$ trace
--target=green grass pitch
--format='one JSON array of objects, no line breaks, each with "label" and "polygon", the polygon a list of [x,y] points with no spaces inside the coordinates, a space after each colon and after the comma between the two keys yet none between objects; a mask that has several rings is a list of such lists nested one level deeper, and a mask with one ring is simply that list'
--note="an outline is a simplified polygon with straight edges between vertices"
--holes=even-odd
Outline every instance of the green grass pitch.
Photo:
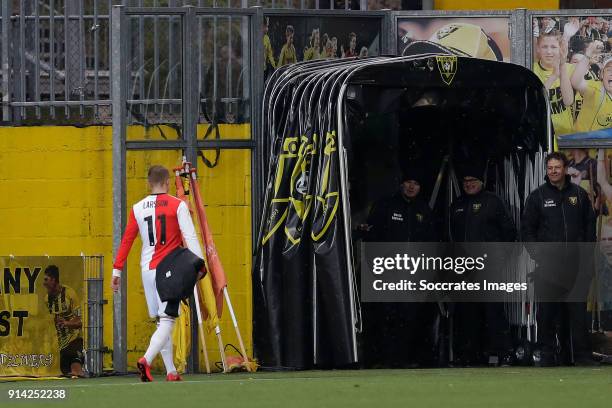
[{"label": "green grass pitch", "polygon": [[[395,407],[487,407],[511,407],[515,408],[540,407],[609,407],[612,400],[612,366],[591,368],[486,368],[448,369],[319,371],[198,375],[185,375],[182,383],[166,383],[163,375],[157,375],[154,383],[141,383],[135,375],[121,377],[69,380],[0,382],[0,407],[48,406],[67,407],[143,408],[230,407],[286,407],[290,408],[311,407],[363,407],[372,408]],[[62,402],[25,401],[8,401],[8,389],[43,389],[62,388],[67,390],[67,399]]]}]

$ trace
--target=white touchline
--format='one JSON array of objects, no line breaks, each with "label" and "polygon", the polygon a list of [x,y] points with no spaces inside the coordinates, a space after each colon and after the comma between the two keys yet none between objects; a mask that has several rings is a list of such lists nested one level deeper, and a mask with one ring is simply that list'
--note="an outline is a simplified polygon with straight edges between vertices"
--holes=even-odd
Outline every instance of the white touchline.
[{"label": "white touchline", "polygon": [[[394,373],[384,374],[379,374],[371,373],[374,375],[352,376],[332,376],[310,377],[259,378],[249,377],[242,378],[220,379],[185,380],[180,383],[208,383],[255,382],[273,381],[332,380],[366,380],[370,381],[379,378],[384,378],[395,374]],[[80,384],[70,384],[71,380],[66,379],[64,383],[55,385],[46,385],[42,387],[40,382],[36,381],[32,385],[36,384],[36,387],[21,387],[22,383],[11,382],[9,386],[21,389],[37,388],[61,388],[65,389],[72,388],[87,388],[109,386],[152,386],[151,384],[138,381],[136,376],[134,382],[124,383],[102,383]],[[433,374],[438,377],[455,376],[457,371],[456,369],[451,372],[444,372],[438,369],[430,370],[413,370],[417,372],[406,372],[402,373],[412,376],[427,374]],[[541,375],[539,371],[528,372],[530,370],[521,371],[511,370],[507,371],[495,370],[497,374],[528,375],[531,377],[537,377]],[[176,386],[176,384],[170,384],[159,380],[158,384],[163,384],[167,386]],[[596,367],[585,371],[602,371],[602,369]],[[475,371],[471,368],[466,368],[462,370]],[[4,388],[0,383],[0,390]]]}]

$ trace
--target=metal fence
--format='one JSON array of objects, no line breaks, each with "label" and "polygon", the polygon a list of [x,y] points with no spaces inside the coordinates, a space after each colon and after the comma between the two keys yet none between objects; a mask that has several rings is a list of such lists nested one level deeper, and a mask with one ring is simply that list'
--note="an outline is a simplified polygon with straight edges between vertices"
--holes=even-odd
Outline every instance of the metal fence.
[{"label": "metal fence", "polygon": [[110,27],[109,22],[110,7],[117,1],[95,1],[51,0],[45,1],[25,0],[16,2],[4,1],[2,5],[2,115],[4,121],[22,122],[28,120],[44,122],[81,119],[91,123],[105,123],[104,117],[110,115],[109,40]]},{"label": "metal fence", "polygon": [[100,255],[98,256],[83,256],[86,294],[87,303],[84,326],[85,348],[85,368],[92,376],[98,376],[102,374],[103,370],[103,354],[105,350],[103,332],[103,306],[108,303],[103,298],[103,293],[104,257]]},{"label": "metal fence", "polygon": [[[352,0],[39,0],[3,0],[1,4],[0,47],[0,88],[2,119],[3,124],[55,124],[90,125],[111,123],[111,7],[117,4],[138,8],[169,9],[185,6],[236,9],[258,6],[264,8],[264,14],[281,10],[301,16],[316,16],[331,9],[349,15],[357,10],[371,10],[383,7],[396,7],[404,2]],[[129,123],[149,125],[161,123],[180,124],[181,112],[181,44],[183,40],[177,16],[158,14],[132,17],[128,31],[130,76],[128,82]],[[197,51],[199,59],[197,85],[201,104],[199,122],[250,122],[250,103],[249,84],[258,73],[249,71],[248,29],[244,18],[228,16],[198,17],[198,28],[188,40]],[[536,14],[560,16],[582,14],[599,15],[607,10],[519,11],[485,11],[387,12],[391,20],[408,15],[425,18],[509,15],[511,22],[512,62],[527,64],[531,58],[530,17]],[[396,41],[395,26],[382,33],[390,45]]]},{"label": "metal fence", "polygon": [[[1,71],[2,122],[14,124],[59,124],[86,125],[111,123],[110,41],[112,5],[120,4],[133,7],[178,7],[182,6],[240,8],[256,6],[292,9],[367,9],[368,1],[292,0],[29,0],[14,1],[3,0],[2,5],[2,18],[0,42]],[[129,101],[134,101],[130,110],[134,123],[177,122],[180,115],[180,45],[180,30],[177,17],[156,15],[134,17],[130,27],[131,69]],[[244,19],[226,18],[200,18],[197,45],[201,60],[199,71],[199,88],[205,110],[202,121],[209,121],[215,107],[222,119],[228,122],[243,121],[246,108],[244,91],[248,86],[246,75],[242,68],[245,54],[243,34],[245,30]]]}]

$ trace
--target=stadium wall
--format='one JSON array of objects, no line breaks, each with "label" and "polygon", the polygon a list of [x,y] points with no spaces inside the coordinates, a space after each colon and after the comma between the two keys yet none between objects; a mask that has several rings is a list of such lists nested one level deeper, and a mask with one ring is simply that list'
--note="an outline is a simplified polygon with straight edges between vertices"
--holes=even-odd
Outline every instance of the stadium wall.
[{"label": "stadium wall", "polygon": [[[5,198],[0,201],[0,215],[3,232],[0,237],[0,253],[18,255],[61,255],[100,254],[104,256],[104,296],[109,302],[104,311],[104,343],[111,350],[113,342],[112,317],[112,292],[109,287],[112,268],[112,128],[108,126],[79,127],[0,127],[0,195]],[[252,302],[250,272],[251,268],[251,152],[247,150],[221,150],[218,166],[211,169],[198,162],[201,190],[219,254],[228,276],[230,292],[248,352],[252,354]],[[155,325],[148,318],[141,281],[139,261],[141,242],[136,240],[128,261],[128,368],[135,369],[135,360],[143,354]],[[146,172],[149,165],[159,163],[171,168],[180,164],[180,151],[127,151],[127,171],[128,205],[138,200],[147,193]],[[133,126],[128,129],[128,139],[145,137],[156,139],[165,127],[146,129],[140,126]],[[223,314],[222,327],[225,343],[237,344],[229,314]],[[221,134],[248,135],[250,131],[248,125],[220,125]],[[214,337],[210,333],[207,343],[212,361],[220,361]],[[111,352],[105,354],[104,369],[112,368]],[[215,152],[207,151],[206,155],[213,162]],[[204,126],[198,129],[198,134],[204,134]],[[172,129],[166,128],[164,134],[172,134]]]}]

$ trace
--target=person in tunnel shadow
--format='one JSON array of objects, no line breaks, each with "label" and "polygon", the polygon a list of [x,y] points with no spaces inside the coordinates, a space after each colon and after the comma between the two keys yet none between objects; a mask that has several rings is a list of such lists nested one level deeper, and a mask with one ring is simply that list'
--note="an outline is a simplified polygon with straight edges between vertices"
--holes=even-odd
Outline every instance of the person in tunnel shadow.
[{"label": "person in tunnel shadow", "polygon": [[[516,241],[517,231],[514,223],[500,197],[484,189],[485,166],[478,163],[464,165],[460,170],[463,174],[463,195],[452,203],[450,210],[449,242],[471,242],[480,243],[511,242]],[[510,363],[512,345],[510,333],[510,325],[505,314],[503,303],[465,302],[458,302],[453,304],[454,334],[455,365],[465,366],[489,364],[494,365],[506,365]]]},{"label": "person in tunnel shadow", "polygon": [[[436,325],[438,321],[438,307],[436,303],[413,303],[393,302],[391,303],[368,303],[363,305],[364,319],[364,334],[362,340],[363,361],[366,367],[404,367],[431,366],[435,364],[437,350]],[[423,172],[414,167],[404,172],[399,189],[395,194],[377,201],[372,208],[366,223],[359,226],[364,234],[364,242],[434,242],[438,240],[432,213],[426,201],[420,195],[424,179]]]}]

